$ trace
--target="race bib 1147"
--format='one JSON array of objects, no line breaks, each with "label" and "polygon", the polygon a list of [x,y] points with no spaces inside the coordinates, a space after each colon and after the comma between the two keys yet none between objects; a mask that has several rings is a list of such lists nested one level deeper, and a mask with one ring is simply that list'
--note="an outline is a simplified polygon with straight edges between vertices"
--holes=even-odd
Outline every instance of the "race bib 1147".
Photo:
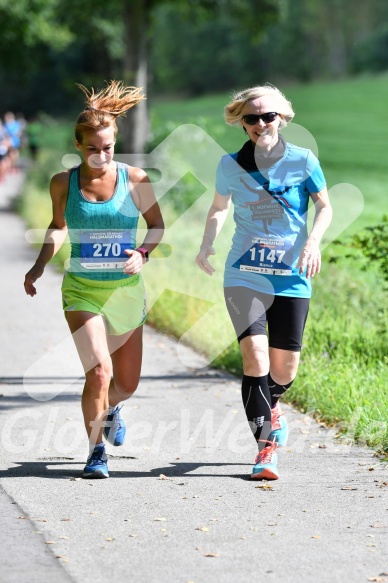
[{"label": "race bib 1147", "polygon": [[232,266],[242,271],[246,271],[269,275],[275,275],[288,276],[292,274],[292,250],[293,244],[292,240],[284,238],[249,238],[245,240],[243,248],[247,250],[242,255]]}]

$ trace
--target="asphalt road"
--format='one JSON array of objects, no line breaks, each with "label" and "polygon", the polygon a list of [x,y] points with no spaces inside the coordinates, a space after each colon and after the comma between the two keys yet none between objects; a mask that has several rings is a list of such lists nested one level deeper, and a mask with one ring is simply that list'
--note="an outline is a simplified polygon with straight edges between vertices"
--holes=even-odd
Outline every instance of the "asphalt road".
[{"label": "asphalt road", "polygon": [[291,431],[289,443],[279,454],[280,480],[271,483],[249,480],[256,449],[245,419],[241,401],[239,379],[205,367],[203,358],[188,349],[193,368],[186,367],[178,356],[175,340],[146,327],[144,365],[139,389],[121,410],[129,428],[124,447],[108,446],[110,479],[90,481],[79,478],[88,454],[80,407],[83,373],[61,312],[60,275],[50,268],[38,284],[38,295],[33,299],[24,295],[23,280],[37,253],[26,241],[24,224],[9,208],[20,181],[16,174],[0,186],[1,290],[0,413],[0,512],[1,518],[0,583],[86,582],[231,583],[242,581],[296,583],[352,583],[388,580],[388,465],[374,456],[372,451],[335,438],[335,432],[315,422],[311,417],[284,406]]}]

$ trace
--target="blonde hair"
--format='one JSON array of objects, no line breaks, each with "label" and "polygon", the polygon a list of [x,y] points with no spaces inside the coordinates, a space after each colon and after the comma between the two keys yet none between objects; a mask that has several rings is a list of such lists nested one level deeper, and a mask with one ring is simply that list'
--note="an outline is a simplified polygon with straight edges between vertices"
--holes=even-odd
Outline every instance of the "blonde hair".
[{"label": "blonde hair", "polygon": [[262,86],[257,86],[235,93],[232,97],[232,101],[224,107],[224,117],[227,124],[233,126],[241,125],[241,121],[244,108],[247,102],[254,99],[268,95],[274,98],[274,109],[280,116],[281,121],[279,127],[281,129],[285,127],[293,118],[295,114],[293,110],[291,102],[275,87],[269,84]]},{"label": "blonde hair", "polygon": [[142,88],[125,86],[121,81],[110,81],[110,83],[106,82],[107,86],[96,94],[93,87],[90,92],[86,87],[81,84],[76,84],[83,92],[86,97],[86,105],[84,110],[78,117],[75,127],[75,138],[81,145],[84,132],[89,131],[95,131],[109,127],[113,127],[115,137],[118,130],[116,122],[117,117],[125,115],[126,111],[134,106],[146,97],[141,93]]}]

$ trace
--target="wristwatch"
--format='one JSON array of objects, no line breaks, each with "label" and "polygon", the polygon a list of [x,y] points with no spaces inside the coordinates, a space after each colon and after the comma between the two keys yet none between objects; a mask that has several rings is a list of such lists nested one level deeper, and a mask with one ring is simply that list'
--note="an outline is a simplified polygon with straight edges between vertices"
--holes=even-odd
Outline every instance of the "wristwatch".
[{"label": "wristwatch", "polygon": [[149,260],[149,254],[147,250],[143,247],[140,247],[135,250],[139,252],[140,252],[145,260],[145,262],[148,262]]}]

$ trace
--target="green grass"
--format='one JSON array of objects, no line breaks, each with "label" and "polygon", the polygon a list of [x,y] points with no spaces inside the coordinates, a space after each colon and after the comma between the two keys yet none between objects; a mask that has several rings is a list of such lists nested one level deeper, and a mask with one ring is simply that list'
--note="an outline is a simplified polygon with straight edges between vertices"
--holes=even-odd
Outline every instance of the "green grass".
[{"label": "green grass", "polygon": [[[212,259],[217,272],[211,278],[199,271],[194,262],[202,236],[205,217],[212,198],[215,163],[207,148],[206,134],[226,151],[237,151],[244,139],[241,129],[225,126],[223,119],[223,109],[229,95],[215,95],[193,100],[153,102],[152,114],[154,135],[150,150],[182,124],[195,123],[207,132],[193,142],[190,128],[186,128],[187,136],[173,144],[162,162],[162,171],[167,175],[178,166],[188,173],[187,159],[194,168],[165,194],[155,181],[155,187],[167,226],[164,242],[171,250],[171,256],[152,260],[144,269],[150,309],[149,322],[161,330],[174,335],[206,355],[212,364],[241,375],[241,357],[223,301],[222,284],[223,266],[234,228],[231,212],[215,244],[217,255]],[[314,279],[312,303],[305,333],[301,367],[296,380],[287,397],[290,402],[329,424],[342,424],[343,431],[350,429],[360,442],[388,452],[387,339],[387,300],[383,277],[375,268],[363,272],[355,259],[329,264],[330,257],[338,252],[338,246],[328,245],[323,253],[324,263],[322,273]],[[384,151],[388,118],[386,107],[388,76],[340,82],[287,87],[283,90],[293,103],[296,113],[295,122],[307,129],[317,141],[320,160],[330,188],[345,183],[352,186],[333,189],[332,199],[336,210],[335,223],[347,226],[338,230],[338,237],[342,241],[365,226],[380,222],[387,209],[386,187],[388,172]],[[49,222],[50,204],[47,190],[42,195],[42,185],[57,168],[63,154],[69,151],[70,138],[67,133],[71,123],[50,130],[50,148],[41,153],[41,162],[27,188],[22,203],[22,211],[32,226],[42,228]],[[364,208],[359,217],[345,225],[355,206],[356,190],[362,191]],[[207,169],[208,191],[197,181],[195,168],[198,160]]]}]

